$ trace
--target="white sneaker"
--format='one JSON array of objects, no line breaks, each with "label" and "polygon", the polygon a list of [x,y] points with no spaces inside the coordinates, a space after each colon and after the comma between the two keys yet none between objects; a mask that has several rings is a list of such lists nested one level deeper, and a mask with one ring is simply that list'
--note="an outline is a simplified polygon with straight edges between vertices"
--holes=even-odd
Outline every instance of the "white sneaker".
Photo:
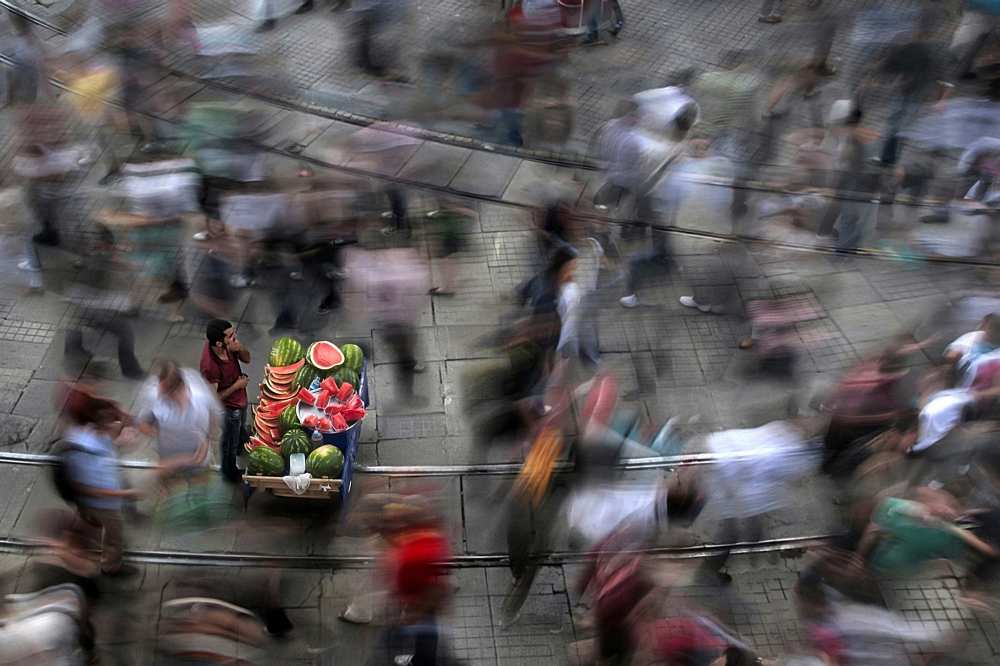
[{"label": "white sneaker", "polygon": [[703,305],[698,303],[693,296],[683,296],[679,298],[680,304],[685,307],[698,309],[701,312],[706,313],[711,312],[712,308],[708,305]]},{"label": "white sneaker", "polygon": [[17,264],[17,269],[28,272],[40,272],[41,269],[33,262],[29,259],[24,259]]},{"label": "white sneaker", "polygon": [[240,274],[233,276],[230,280],[230,285],[234,288],[245,288],[251,285],[252,281],[247,276]]},{"label": "white sneaker", "polygon": [[192,236],[193,240],[198,241],[204,241],[209,240],[210,236],[209,232],[207,230],[203,230],[196,233]]},{"label": "white sneaker", "polygon": [[637,296],[634,294],[630,294],[619,299],[619,302],[623,307],[630,308],[638,307],[639,303]]}]

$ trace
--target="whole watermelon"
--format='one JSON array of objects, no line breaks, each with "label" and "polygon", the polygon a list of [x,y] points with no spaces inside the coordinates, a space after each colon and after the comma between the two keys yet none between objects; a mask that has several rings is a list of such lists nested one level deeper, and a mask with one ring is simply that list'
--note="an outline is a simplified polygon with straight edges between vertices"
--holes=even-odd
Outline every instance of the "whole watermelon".
[{"label": "whole watermelon", "polygon": [[364,355],[362,350],[357,344],[349,343],[342,346],[341,350],[345,358],[343,366],[347,367],[360,374],[364,359]]},{"label": "whole watermelon", "polygon": [[344,457],[340,449],[332,445],[324,445],[314,450],[308,457],[306,461],[306,472],[317,478],[329,478],[334,479],[340,477],[344,462]]},{"label": "whole watermelon", "polygon": [[294,453],[301,453],[307,456],[310,452],[310,439],[302,429],[295,428],[288,431],[281,439],[281,448],[282,456],[287,459]]},{"label": "whole watermelon", "polygon": [[260,446],[251,451],[248,457],[248,472],[252,474],[268,476],[282,476],[284,473],[284,461],[280,455],[268,447],[264,446]]},{"label": "whole watermelon", "polygon": [[335,370],[332,375],[338,385],[348,382],[352,384],[357,391],[359,384],[359,376],[358,372],[344,365]]},{"label": "whole watermelon", "polygon": [[295,428],[299,428],[301,424],[300,424],[297,412],[297,403],[293,402],[282,411],[279,417],[279,427],[282,433],[288,432]]},{"label": "whole watermelon", "polygon": [[289,365],[296,362],[302,358],[304,354],[303,348],[300,342],[290,337],[281,337],[274,342],[269,357],[269,364],[273,367],[281,367]]},{"label": "whole watermelon", "polygon": [[304,388],[309,389],[312,383],[316,379],[322,379],[323,373],[307,362],[306,361],[296,374],[294,383],[297,388]]}]

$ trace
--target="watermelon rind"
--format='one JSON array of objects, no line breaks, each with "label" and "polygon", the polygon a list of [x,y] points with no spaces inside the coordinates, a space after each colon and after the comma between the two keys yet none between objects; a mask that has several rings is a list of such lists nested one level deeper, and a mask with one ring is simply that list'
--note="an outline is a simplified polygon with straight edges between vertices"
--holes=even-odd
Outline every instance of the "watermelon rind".
[{"label": "watermelon rind", "polygon": [[344,356],[344,361],[343,366],[348,367],[356,372],[360,373],[364,360],[364,354],[362,349],[357,344],[349,343],[344,345],[340,349]]},{"label": "watermelon rind", "polygon": [[[306,358],[309,363],[320,370],[330,370],[343,364],[345,356],[338,346],[329,341],[316,341],[310,345],[306,352]],[[335,361],[324,360],[316,355],[320,354],[335,355]]]},{"label": "watermelon rind", "polygon": [[310,439],[302,429],[298,428],[291,429],[282,437],[281,444],[281,450],[282,456],[286,459],[295,453],[301,453],[307,456],[310,452]]},{"label": "watermelon rind", "polygon": [[306,459],[306,472],[310,474],[315,478],[340,478],[344,462],[344,457],[340,449],[332,445],[324,445],[314,450]]},{"label": "watermelon rind", "polygon": [[280,455],[268,447],[262,446],[256,448],[248,454],[248,473],[268,476],[282,476],[284,472],[284,461]]}]

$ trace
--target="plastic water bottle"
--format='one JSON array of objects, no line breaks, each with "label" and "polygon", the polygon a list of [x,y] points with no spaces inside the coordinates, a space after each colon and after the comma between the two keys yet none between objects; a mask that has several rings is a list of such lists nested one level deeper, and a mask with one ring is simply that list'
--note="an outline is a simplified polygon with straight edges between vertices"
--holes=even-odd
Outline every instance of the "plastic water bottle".
[{"label": "plastic water bottle", "polygon": [[318,447],[323,445],[323,437],[318,429],[313,429],[311,436],[311,447],[314,451]]}]

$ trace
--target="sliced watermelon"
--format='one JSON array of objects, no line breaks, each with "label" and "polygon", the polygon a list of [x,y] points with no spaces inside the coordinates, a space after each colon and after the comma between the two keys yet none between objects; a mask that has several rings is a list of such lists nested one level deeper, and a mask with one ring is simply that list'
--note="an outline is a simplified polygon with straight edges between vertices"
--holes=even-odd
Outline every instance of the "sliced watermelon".
[{"label": "sliced watermelon", "polygon": [[347,420],[345,418],[342,414],[335,414],[328,420],[332,423],[332,427],[338,431],[345,430],[348,426]]},{"label": "sliced watermelon", "polygon": [[323,380],[320,384],[321,389],[329,391],[331,395],[336,395],[338,390],[338,386],[334,378],[331,376]]},{"label": "sliced watermelon", "polygon": [[328,417],[334,414],[340,413],[346,409],[345,405],[341,403],[337,402],[332,402],[324,410]]},{"label": "sliced watermelon", "polygon": [[310,364],[320,370],[329,370],[343,364],[345,358],[343,353],[334,343],[327,341],[318,341],[310,345],[307,351],[306,356]]},{"label": "sliced watermelon", "polygon": [[[271,416],[280,416],[280,413],[291,404],[298,400],[297,395],[283,400],[270,401],[267,405],[267,413]],[[263,407],[264,403],[262,399],[261,404]]]},{"label": "sliced watermelon", "polygon": [[249,448],[256,448],[259,446],[267,446],[267,442],[256,436],[250,436],[249,441]]},{"label": "sliced watermelon", "polygon": [[348,382],[344,382],[339,386],[338,392],[336,396],[339,401],[343,402],[347,402],[354,391],[354,386]]},{"label": "sliced watermelon", "polygon": [[320,409],[325,409],[329,404],[331,397],[332,397],[330,392],[324,389],[319,392],[316,402],[315,406]]},{"label": "sliced watermelon", "polygon": [[362,408],[347,408],[339,412],[348,423],[352,423],[363,419],[366,413],[366,411]]},{"label": "sliced watermelon", "polygon": [[306,403],[310,405],[316,405],[316,396],[308,390],[303,388],[298,391],[297,396],[299,400]]},{"label": "sliced watermelon", "polygon": [[365,407],[363,402],[359,395],[356,393],[350,397],[346,403],[347,408],[359,408],[364,409]]},{"label": "sliced watermelon", "polygon": [[[325,418],[320,418],[317,423],[317,428],[322,431],[329,432],[333,431],[336,427],[336,422],[337,421]],[[333,418],[335,419],[339,417],[339,414]]]},{"label": "sliced watermelon", "polygon": [[265,371],[273,375],[284,376],[294,376],[305,363],[305,359],[303,358],[296,362],[289,365],[277,367],[266,366]]}]

